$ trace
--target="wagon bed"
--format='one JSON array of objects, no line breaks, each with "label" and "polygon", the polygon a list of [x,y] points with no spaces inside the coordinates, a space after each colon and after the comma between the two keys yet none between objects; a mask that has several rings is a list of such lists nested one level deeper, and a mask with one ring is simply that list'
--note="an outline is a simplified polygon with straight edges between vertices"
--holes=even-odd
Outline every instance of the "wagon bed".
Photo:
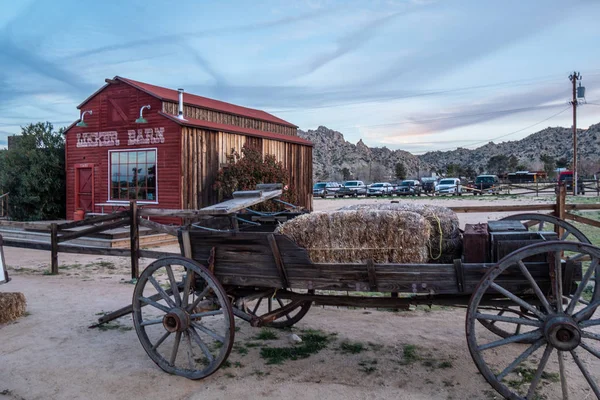
[{"label": "wagon bed", "polygon": [[[600,290],[594,284],[590,301],[582,300],[583,291],[597,279],[600,249],[589,244],[589,240],[573,226],[552,216],[531,214],[507,217],[523,226],[523,232],[484,232],[489,248],[480,262],[464,262],[479,257],[476,246],[463,250],[463,256],[450,264],[384,264],[366,260],[356,263],[313,263],[305,250],[283,235],[272,232],[242,232],[235,223],[232,231],[220,232],[203,229],[181,229],[178,234],[182,255],[161,258],[149,265],[142,273],[135,287],[132,304],[134,325],[141,343],[151,359],[167,372],[193,379],[205,378],[215,372],[225,362],[232,348],[235,334],[234,316],[256,326],[289,327],[301,320],[314,302],[325,305],[398,308],[414,304],[444,304],[461,306],[467,308],[466,333],[468,348],[482,376],[502,395],[511,399],[531,399],[536,395],[550,356],[556,349],[559,359],[560,387],[565,397],[569,390],[563,359],[569,355],[586,379],[593,394],[600,399],[600,390],[596,384],[600,370],[600,333],[593,332],[600,320],[593,315],[600,304]],[[508,386],[505,379],[518,371],[517,367],[534,354],[543,351],[540,359],[536,358],[537,369],[525,391]],[[510,353],[514,349],[518,350],[507,365],[498,367],[486,357],[490,350]],[[378,297],[364,296],[365,292],[378,293]]]}]

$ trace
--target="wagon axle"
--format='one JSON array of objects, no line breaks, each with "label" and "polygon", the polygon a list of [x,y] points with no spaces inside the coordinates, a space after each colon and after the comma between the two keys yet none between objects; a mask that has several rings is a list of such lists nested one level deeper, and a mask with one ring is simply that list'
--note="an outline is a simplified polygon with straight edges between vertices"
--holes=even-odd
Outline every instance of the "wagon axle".
[{"label": "wagon axle", "polygon": [[579,346],[581,342],[581,330],[573,318],[565,315],[566,316],[556,316],[551,318],[545,322],[543,331],[545,337],[549,344],[561,351],[569,351],[573,350]]},{"label": "wagon axle", "polygon": [[180,308],[174,308],[164,316],[162,321],[163,325],[167,331],[172,333],[179,332],[183,332],[187,330],[190,326],[190,316],[187,312]]}]

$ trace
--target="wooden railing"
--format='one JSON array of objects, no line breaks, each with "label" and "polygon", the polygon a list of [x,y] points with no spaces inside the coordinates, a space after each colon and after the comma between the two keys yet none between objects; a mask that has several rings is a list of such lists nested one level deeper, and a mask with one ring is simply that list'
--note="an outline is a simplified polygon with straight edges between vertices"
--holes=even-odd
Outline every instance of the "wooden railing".
[{"label": "wooden railing", "polygon": [[0,218],[4,218],[8,217],[8,209],[9,193],[5,193],[5,194],[0,195]]},{"label": "wooden railing", "polygon": [[[58,252],[112,256],[131,257],[131,273],[132,279],[139,278],[139,258],[158,258],[174,254],[172,253],[139,249],[139,226],[147,227],[153,230],[176,236],[181,227],[160,224],[143,218],[145,216],[162,216],[177,217],[186,220],[196,219],[203,214],[197,210],[182,210],[140,209],[136,202],[131,202],[129,210],[88,218],[81,221],[76,221],[60,224],[52,223],[45,226],[50,235],[50,243],[36,242],[29,242],[12,239],[4,239],[4,246],[51,251],[51,274],[58,274]],[[570,220],[600,228],[600,222],[583,216],[574,214],[568,211],[600,210],[600,204],[566,204],[566,190],[564,185],[559,185],[559,192],[555,204],[512,205],[496,206],[491,205],[479,206],[455,206],[449,208],[458,213],[525,212],[549,212],[564,220]],[[92,234],[126,226],[130,227],[130,248],[126,249],[105,248],[68,244],[64,243]],[[24,222],[10,224],[14,226],[30,227],[34,226],[40,231],[40,225]]]}]

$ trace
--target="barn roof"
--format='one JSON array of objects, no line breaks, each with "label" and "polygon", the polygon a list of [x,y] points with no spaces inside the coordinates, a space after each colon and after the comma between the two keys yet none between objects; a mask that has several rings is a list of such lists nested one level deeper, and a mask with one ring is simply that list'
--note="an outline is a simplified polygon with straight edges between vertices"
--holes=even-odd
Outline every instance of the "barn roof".
[{"label": "barn roof", "polygon": [[230,133],[235,133],[287,142],[300,144],[310,146],[314,146],[311,141],[295,136],[269,132],[226,124],[212,122],[204,120],[188,118],[184,119],[179,119],[178,117],[171,114],[160,112],[157,113],[183,126],[214,130]]},{"label": "barn roof", "polygon": [[[240,106],[225,102],[196,95],[186,92],[184,95],[184,104],[241,116],[260,120],[286,126],[297,128],[297,126],[264,111]],[[113,80],[123,82],[163,101],[178,102],[178,91],[118,76],[114,76]],[[94,93],[78,106],[79,109],[98,93],[104,89],[108,84],[107,84]]]}]

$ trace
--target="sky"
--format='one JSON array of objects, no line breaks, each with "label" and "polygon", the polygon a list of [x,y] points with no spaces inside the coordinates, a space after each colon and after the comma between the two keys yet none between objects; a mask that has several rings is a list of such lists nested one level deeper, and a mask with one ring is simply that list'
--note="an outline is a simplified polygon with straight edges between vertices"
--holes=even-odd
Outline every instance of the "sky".
[{"label": "sky", "polygon": [[549,126],[572,127],[571,86],[568,76],[575,71],[581,72],[587,103],[578,107],[577,127],[582,128],[600,122],[600,8],[599,0],[514,0],[492,1],[470,0],[304,0],[222,1],[181,0],[174,2],[151,0],[0,0],[0,147],[6,147],[7,136],[20,133],[22,125],[48,120],[58,127],[69,125],[80,116],[76,106],[105,83],[103,79],[120,76],[174,89],[180,87],[192,93],[266,111],[295,124],[305,131],[321,125],[342,132],[348,141],[420,154],[428,151],[478,147],[491,141],[517,140]]}]

